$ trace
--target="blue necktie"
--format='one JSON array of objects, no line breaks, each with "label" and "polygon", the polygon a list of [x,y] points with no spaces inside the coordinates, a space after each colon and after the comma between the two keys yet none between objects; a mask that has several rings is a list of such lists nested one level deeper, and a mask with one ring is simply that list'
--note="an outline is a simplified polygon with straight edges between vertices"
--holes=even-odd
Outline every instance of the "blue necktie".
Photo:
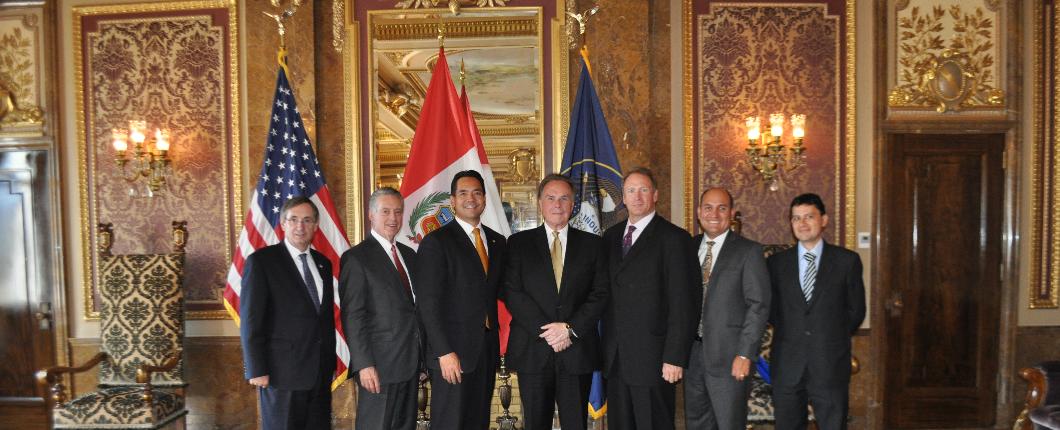
[{"label": "blue necktie", "polygon": [[303,253],[298,255],[302,265],[303,279],[315,309],[318,314],[319,312],[320,302],[312,273],[307,262],[307,257],[308,253]]}]

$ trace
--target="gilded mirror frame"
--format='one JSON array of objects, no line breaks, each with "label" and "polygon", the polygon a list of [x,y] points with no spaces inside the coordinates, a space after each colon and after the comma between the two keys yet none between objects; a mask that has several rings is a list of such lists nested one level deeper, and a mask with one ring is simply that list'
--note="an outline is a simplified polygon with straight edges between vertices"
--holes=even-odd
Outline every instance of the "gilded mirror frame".
[{"label": "gilded mirror frame", "polygon": [[[454,15],[447,9],[373,9],[359,13],[354,0],[346,2],[344,12],[347,24],[342,39],[343,62],[346,177],[346,229],[351,240],[357,241],[366,234],[367,196],[376,188],[377,170],[375,130],[376,102],[368,100],[375,91],[366,87],[369,75],[375,73],[373,54],[373,19],[392,14],[435,14],[451,19]],[[565,12],[570,10],[566,0],[551,1],[546,0],[531,6],[513,7],[464,7],[461,14],[520,14],[536,13],[537,21],[536,28],[538,72],[537,106],[541,109],[535,147],[538,167],[531,176],[515,186],[503,184],[502,197],[505,201],[532,202],[536,180],[548,173],[558,170],[569,122],[569,47],[571,35]],[[497,171],[508,166],[499,166],[503,157],[505,165],[525,162],[523,148],[513,148],[512,154],[499,157],[490,148],[489,137],[484,133],[488,153],[499,184],[504,183],[506,174]],[[447,56],[454,56],[450,43],[445,44]],[[458,37],[450,29],[447,40]],[[488,32],[477,36],[490,37]]]}]

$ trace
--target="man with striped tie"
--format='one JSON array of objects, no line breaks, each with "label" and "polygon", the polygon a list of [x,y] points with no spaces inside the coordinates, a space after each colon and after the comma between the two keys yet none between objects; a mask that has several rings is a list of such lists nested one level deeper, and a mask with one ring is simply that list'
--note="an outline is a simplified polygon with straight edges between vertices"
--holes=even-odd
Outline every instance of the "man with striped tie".
[{"label": "man with striped tie", "polygon": [[848,395],[851,370],[851,337],[861,324],[866,314],[865,296],[860,257],[852,251],[825,243],[823,233],[828,221],[823,202],[817,194],[798,195],[790,204],[790,220],[793,232],[798,241],[795,247],[771,256],[768,261],[773,294],[770,320],[774,327],[772,354],[772,377],[776,424],[778,430],[807,428],[807,404],[812,404],[819,429],[825,430],[845,429],[848,412]]}]

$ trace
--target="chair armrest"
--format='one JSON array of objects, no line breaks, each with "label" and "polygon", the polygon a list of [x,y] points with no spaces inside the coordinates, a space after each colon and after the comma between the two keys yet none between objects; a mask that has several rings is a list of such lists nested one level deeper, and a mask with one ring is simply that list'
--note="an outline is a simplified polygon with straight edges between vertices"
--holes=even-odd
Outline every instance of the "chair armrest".
[{"label": "chair armrest", "polygon": [[170,354],[167,358],[161,365],[157,366],[149,364],[143,364],[137,369],[136,376],[137,382],[144,384],[144,392],[142,396],[144,401],[150,403],[153,398],[151,379],[153,373],[170,371],[177,366],[181,358],[182,350],[178,349]]},{"label": "chair armrest", "polygon": [[76,367],[58,366],[46,368],[38,371],[35,375],[38,384],[44,388],[49,394],[49,398],[54,402],[55,406],[61,406],[67,399],[64,386],[62,384],[61,374],[74,374],[84,372],[91,369],[109,356],[104,352],[99,352],[85,363]]},{"label": "chair armrest", "polygon": [[1013,430],[1032,430],[1034,426],[1028,417],[1029,411],[1040,406],[1044,398],[1046,388],[1046,376],[1040,367],[1021,368],[1019,374],[1028,384],[1024,407],[1016,419],[1013,426]]}]

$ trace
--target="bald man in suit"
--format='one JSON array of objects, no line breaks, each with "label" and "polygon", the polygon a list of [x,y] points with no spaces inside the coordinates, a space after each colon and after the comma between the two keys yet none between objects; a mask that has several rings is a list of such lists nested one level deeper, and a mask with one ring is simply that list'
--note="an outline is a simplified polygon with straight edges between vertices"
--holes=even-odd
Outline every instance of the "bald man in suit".
[{"label": "bald man in suit", "polygon": [[761,245],[743,237],[731,230],[733,207],[731,194],[723,188],[710,188],[701,195],[696,217],[704,233],[694,237],[693,244],[697,247],[703,281],[702,315],[684,387],[686,424],[687,429],[743,429],[746,425],[749,375],[760,348],[761,338],[768,320],[771,295],[769,277]]}]

